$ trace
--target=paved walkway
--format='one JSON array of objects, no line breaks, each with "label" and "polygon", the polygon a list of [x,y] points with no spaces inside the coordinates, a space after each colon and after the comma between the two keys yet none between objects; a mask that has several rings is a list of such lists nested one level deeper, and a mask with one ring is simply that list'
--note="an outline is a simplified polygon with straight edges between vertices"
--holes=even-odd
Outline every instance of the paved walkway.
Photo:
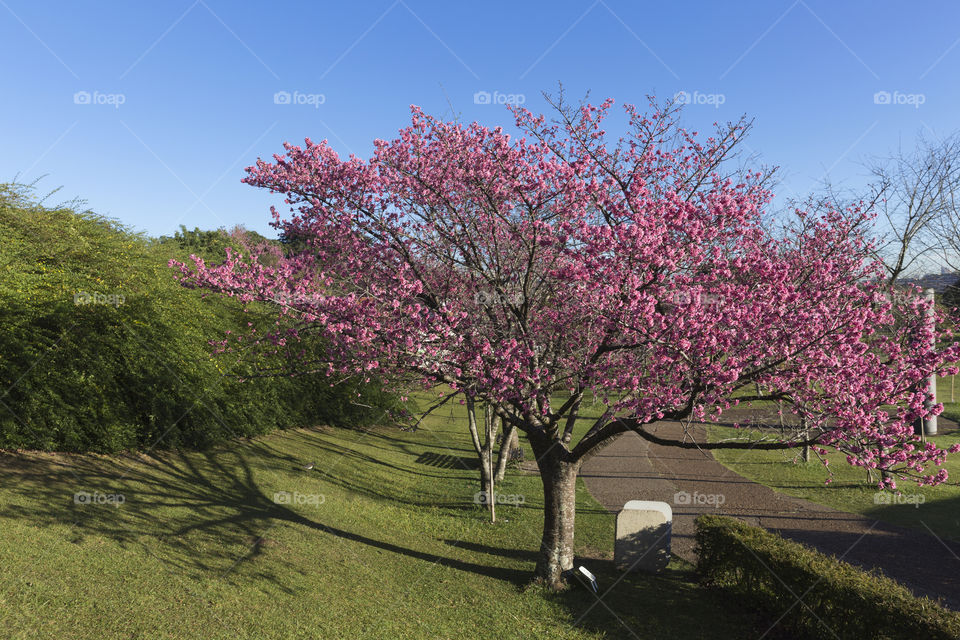
[{"label": "paved walkway", "polygon": [[[591,494],[610,511],[618,511],[627,500],[636,499],[663,501],[670,504],[674,513],[672,551],[676,555],[694,563],[694,518],[701,513],[712,512],[736,517],[752,525],[760,526],[864,568],[877,568],[919,594],[942,598],[947,606],[960,611],[960,543],[942,540],[926,532],[898,527],[781,494],[744,478],[723,466],[706,451],[682,449],[651,444],[633,433],[626,433],[585,463],[580,474]],[[673,497],[679,492],[701,496],[723,495],[723,505],[678,504]],[[679,423],[661,422],[651,427],[659,436],[677,438],[682,432]],[[704,429],[700,426],[695,433],[698,441],[705,441]]]}]

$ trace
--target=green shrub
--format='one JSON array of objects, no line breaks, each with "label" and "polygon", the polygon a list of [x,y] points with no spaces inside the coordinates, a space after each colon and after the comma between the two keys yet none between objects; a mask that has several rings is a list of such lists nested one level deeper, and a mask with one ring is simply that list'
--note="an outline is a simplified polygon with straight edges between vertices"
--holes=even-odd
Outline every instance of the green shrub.
[{"label": "green shrub", "polygon": [[[395,400],[372,385],[344,384],[333,387],[321,376],[255,378],[257,362],[212,356],[210,340],[223,338],[227,329],[237,333],[253,321],[255,328],[271,326],[277,317],[265,305],[244,310],[236,300],[208,296],[179,286],[167,264],[171,258],[184,259],[197,249],[195,231],[183,234],[188,242],[158,242],[132,232],[113,221],[75,206],[44,207],[31,199],[29,189],[19,185],[0,185],[0,376],[0,448],[111,452],[134,448],[202,447],[233,436],[252,436],[278,428],[317,424],[356,425],[378,419]],[[202,248],[221,252],[229,238],[205,235]]]},{"label": "green shrub", "polygon": [[960,614],[948,610],[928,598],[918,598],[899,583],[876,573],[870,573],[760,528],[752,527],[732,518],[704,514],[696,520],[698,569],[704,581],[729,590],[772,615],[774,620],[783,616],[776,626],[799,638],[820,638],[933,639],[956,640],[960,635]]}]

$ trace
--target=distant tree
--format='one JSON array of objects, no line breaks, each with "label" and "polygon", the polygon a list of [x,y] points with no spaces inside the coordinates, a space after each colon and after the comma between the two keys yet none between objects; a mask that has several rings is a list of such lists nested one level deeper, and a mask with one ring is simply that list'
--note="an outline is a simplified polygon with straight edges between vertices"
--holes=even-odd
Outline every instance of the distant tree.
[{"label": "distant tree", "polygon": [[895,283],[902,274],[924,264],[924,258],[933,255],[955,266],[960,265],[960,221],[956,200],[960,186],[960,134],[941,140],[932,140],[921,134],[913,151],[899,150],[889,158],[874,158],[867,164],[874,178],[873,191],[869,196],[886,227],[880,236],[876,251],[884,262],[890,282]]}]

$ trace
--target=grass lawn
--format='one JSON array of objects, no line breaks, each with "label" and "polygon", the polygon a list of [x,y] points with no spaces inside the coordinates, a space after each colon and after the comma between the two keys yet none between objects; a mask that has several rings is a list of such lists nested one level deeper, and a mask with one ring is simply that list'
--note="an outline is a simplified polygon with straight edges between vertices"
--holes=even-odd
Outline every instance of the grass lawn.
[{"label": "grass lawn", "polygon": [[[602,603],[580,587],[557,595],[528,585],[539,542],[542,496],[539,478],[512,470],[500,491],[525,496],[524,505],[499,507],[499,521],[491,526],[483,508],[473,503],[478,481],[464,420],[464,408],[457,406],[427,420],[416,434],[390,429],[351,431],[316,428],[282,432],[209,451],[113,457],[0,452],[0,627],[3,638],[425,638],[584,638],[687,637],[736,638],[759,635],[768,627],[748,608],[698,585],[689,565],[676,561],[660,576],[620,575],[611,566],[613,519],[579,486],[577,528],[578,552],[600,580]],[[314,461],[313,471],[300,467]]]},{"label": "grass lawn", "polygon": [[[890,504],[879,503],[876,483],[868,483],[866,471],[862,468],[849,466],[844,456],[832,451],[828,454],[829,466],[834,475],[831,484],[823,484],[829,474],[813,453],[810,463],[804,463],[799,457],[800,449],[779,451],[733,450],[714,450],[713,454],[717,460],[740,475],[786,494],[826,505],[842,511],[851,512],[901,525],[932,531],[940,537],[960,540],[960,454],[947,457],[946,468],[951,476],[947,483],[936,487],[917,487],[915,483],[908,481],[897,482],[903,497],[892,496]],[[709,432],[710,441],[736,437],[747,437],[755,432],[727,427],[711,426]],[[945,448],[960,440],[960,432],[931,438],[940,447]]]},{"label": "grass lawn", "polygon": [[937,399],[944,404],[944,411],[943,416],[956,422],[960,422],[960,381],[957,380],[960,376],[947,376],[938,378],[937,383]]}]

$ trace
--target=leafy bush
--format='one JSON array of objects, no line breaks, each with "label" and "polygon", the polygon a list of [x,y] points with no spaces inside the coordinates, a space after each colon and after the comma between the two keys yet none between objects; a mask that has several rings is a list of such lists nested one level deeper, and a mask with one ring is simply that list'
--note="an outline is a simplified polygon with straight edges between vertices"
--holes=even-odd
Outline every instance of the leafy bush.
[{"label": "leafy bush", "polygon": [[278,428],[316,424],[355,425],[378,419],[395,401],[374,386],[348,382],[334,387],[316,376],[254,378],[258,363],[211,356],[210,339],[221,339],[227,331],[277,320],[266,308],[244,311],[237,301],[212,297],[180,287],[166,263],[172,258],[183,259],[198,248],[221,253],[230,236],[202,235],[199,248],[196,233],[183,231],[188,243],[154,241],[104,217],[72,205],[47,207],[35,201],[28,186],[0,184],[0,347],[0,448],[111,452],[132,448],[202,447],[229,437],[257,435]]},{"label": "leafy bush", "polygon": [[[795,542],[785,540],[777,535],[728,517],[704,515],[697,518],[696,533],[698,568],[705,582],[729,589],[775,616],[783,616],[777,626],[798,638],[848,638],[909,639],[919,638],[953,640],[960,637],[960,615],[944,608],[928,598],[918,598],[903,586],[879,574],[866,572]],[[801,596],[803,605],[796,602]]]}]

